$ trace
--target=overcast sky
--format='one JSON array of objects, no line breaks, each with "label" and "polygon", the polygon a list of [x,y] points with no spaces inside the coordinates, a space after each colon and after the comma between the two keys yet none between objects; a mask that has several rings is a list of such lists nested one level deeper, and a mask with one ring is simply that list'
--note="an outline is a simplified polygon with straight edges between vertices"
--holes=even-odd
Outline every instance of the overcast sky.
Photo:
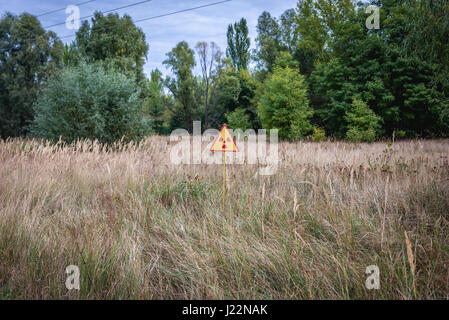
[{"label": "overcast sky", "polygon": [[[137,24],[144,32],[150,48],[147,62],[145,66],[145,71],[148,75],[152,69],[157,68],[167,75],[168,71],[162,63],[165,58],[165,54],[180,41],[185,40],[193,48],[198,41],[216,42],[224,52],[226,48],[226,36],[227,26],[243,17],[247,19],[251,41],[251,47],[254,48],[255,43],[257,18],[265,10],[278,18],[285,10],[296,7],[296,0],[233,0],[228,2],[209,7],[142,22]],[[126,13],[136,20],[217,2],[220,0],[152,0],[152,1],[117,11],[121,16]],[[89,0],[0,0],[0,11],[2,15],[7,11],[17,14],[26,12],[37,15]],[[81,17],[89,16],[95,11],[105,11],[142,1],[143,0],[97,0],[80,6]],[[43,27],[64,22],[68,16],[64,10],[55,13],[39,17]],[[65,25],[49,28],[54,31],[61,37],[74,34],[73,30],[66,29]],[[73,41],[74,37],[62,39],[66,43]]]}]

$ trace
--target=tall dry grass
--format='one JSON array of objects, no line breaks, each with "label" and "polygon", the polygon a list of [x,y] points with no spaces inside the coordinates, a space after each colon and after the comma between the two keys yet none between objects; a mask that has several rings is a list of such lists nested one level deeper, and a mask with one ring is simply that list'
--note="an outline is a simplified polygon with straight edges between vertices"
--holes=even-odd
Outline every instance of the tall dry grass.
[{"label": "tall dry grass", "polygon": [[[130,144],[107,150],[95,143],[83,142],[68,146],[47,144],[36,141],[18,139],[0,142],[0,299],[13,299],[291,299],[449,299],[449,140],[399,142],[389,147],[385,143],[353,144],[339,142],[279,144],[280,166],[276,175],[264,177],[256,174],[258,166],[228,165],[228,207],[221,208],[222,173],[220,165],[172,165],[169,160],[170,145],[167,138],[152,137],[139,144]],[[65,287],[67,265],[78,265],[81,271],[81,291],[68,291]],[[376,264],[380,269],[380,290],[367,290],[365,268]]]}]

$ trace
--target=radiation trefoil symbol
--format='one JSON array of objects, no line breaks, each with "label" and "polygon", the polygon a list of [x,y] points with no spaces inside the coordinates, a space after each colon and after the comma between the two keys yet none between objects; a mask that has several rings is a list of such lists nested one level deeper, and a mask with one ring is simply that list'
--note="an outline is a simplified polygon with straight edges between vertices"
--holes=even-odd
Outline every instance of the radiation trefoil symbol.
[{"label": "radiation trefoil symbol", "polygon": [[226,124],[224,124],[219,134],[216,138],[210,150],[210,151],[215,152],[238,152],[238,149],[234,140]]}]

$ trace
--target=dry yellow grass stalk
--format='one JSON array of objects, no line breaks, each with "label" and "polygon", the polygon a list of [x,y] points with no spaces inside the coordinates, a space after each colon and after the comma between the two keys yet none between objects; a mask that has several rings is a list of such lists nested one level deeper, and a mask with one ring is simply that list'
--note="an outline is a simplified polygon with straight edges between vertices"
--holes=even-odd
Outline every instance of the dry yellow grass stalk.
[{"label": "dry yellow grass stalk", "polygon": [[[228,165],[227,171],[231,185],[226,210],[221,209],[222,177],[220,165],[174,165],[169,161],[171,145],[167,137],[150,137],[141,143],[117,144],[114,149],[107,149],[95,142],[81,141],[71,145],[54,145],[33,140],[14,139],[0,142],[0,299],[139,299],[363,299],[446,298],[449,291],[449,215],[449,140],[398,141],[389,149],[385,143],[353,144],[343,142],[301,143],[279,143],[279,169],[275,175],[266,177],[257,175],[257,165]],[[81,291],[69,292],[65,289],[66,267],[73,264],[81,268]],[[381,290],[370,291],[365,286],[365,268],[374,264],[381,270]],[[404,276],[404,229],[409,263],[414,279],[412,284]],[[408,237],[411,233],[418,246],[414,252]]]}]

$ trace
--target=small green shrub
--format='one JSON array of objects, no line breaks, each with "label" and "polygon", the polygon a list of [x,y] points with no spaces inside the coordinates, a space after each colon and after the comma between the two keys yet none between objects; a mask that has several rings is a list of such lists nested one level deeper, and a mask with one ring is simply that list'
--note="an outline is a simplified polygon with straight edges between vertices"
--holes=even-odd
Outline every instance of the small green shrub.
[{"label": "small green shrub", "polygon": [[396,138],[400,139],[405,138],[407,134],[406,131],[402,130],[397,130],[399,131],[395,131],[395,134]]},{"label": "small green shrub", "polygon": [[356,127],[355,127],[348,129],[346,136],[347,139],[352,142],[372,142],[375,140],[376,136],[376,132],[372,129],[363,130],[363,131]]},{"label": "small green shrub", "polygon": [[348,125],[348,130],[346,134],[347,139],[352,142],[372,142],[376,139],[378,131],[380,130],[380,124],[381,118],[374,113],[363,100],[361,100],[358,98],[354,98],[350,111],[346,112],[346,118]]},{"label": "small green shrub", "polygon": [[313,132],[311,136],[312,141],[317,142],[325,141],[326,139],[326,135],[324,129],[318,127],[314,127],[313,130]]},{"label": "small green shrub", "polygon": [[225,114],[229,127],[233,129],[241,129],[242,131],[246,131],[250,126],[249,115],[245,113],[245,109],[237,108],[232,112]]}]

